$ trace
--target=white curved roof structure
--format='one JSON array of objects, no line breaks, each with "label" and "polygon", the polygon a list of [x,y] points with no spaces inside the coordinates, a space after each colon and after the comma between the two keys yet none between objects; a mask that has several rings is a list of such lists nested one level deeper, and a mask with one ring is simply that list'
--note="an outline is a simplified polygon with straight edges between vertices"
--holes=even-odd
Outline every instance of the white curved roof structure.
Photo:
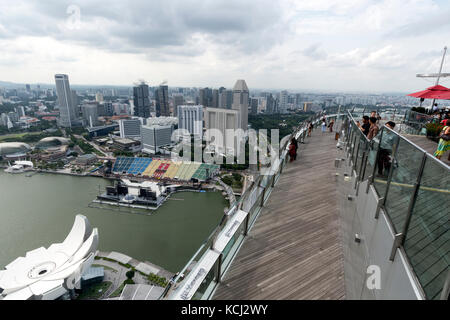
[{"label": "white curved roof structure", "polygon": [[69,234],[62,243],[52,244],[47,250],[43,247],[27,252],[25,257],[20,257],[15,260],[6,266],[5,269],[0,271],[0,300],[48,300],[55,299],[66,293],[69,289],[80,288],[81,275],[89,268],[93,261],[98,244],[98,228],[92,229],[86,217],[82,215],[77,215],[73,226]]},{"label": "white curved roof structure", "polygon": [[34,167],[33,162],[29,161],[15,161],[14,164],[17,165],[26,167],[30,167],[32,168]]},{"label": "white curved roof structure", "polygon": [[2,142],[4,143],[0,143],[0,156],[7,155],[22,153],[27,153],[25,152],[31,151],[31,147],[28,144],[19,142]]}]

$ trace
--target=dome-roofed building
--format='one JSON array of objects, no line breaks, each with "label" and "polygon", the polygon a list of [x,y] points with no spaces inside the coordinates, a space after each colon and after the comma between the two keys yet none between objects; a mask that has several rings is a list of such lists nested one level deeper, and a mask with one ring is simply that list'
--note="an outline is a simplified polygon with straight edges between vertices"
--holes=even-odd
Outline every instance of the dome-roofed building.
[{"label": "dome-roofed building", "polygon": [[36,150],[37,149],[43,149],[54,148],[69,144],[69,139],[61,137],[47,137],[42,139],[35,145]]},{"label": "dome-roofed building", "polygon": [[3,142],[5,143],[0,143],[0,156],[3,157],[9,158],[22,157],[26,155],[27,153],[31,151],[31,147],[28,144],[20,142]]}]

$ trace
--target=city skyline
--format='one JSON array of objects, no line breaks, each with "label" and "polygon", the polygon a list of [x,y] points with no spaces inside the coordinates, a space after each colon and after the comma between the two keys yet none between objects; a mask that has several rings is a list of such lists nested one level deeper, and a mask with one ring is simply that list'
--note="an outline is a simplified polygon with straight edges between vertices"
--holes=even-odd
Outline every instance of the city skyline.
[{"label": "city skyline", "polygon": [[[297,91],[301,90],[377,92],[408,92],[428,87],[433,83],[415,77],[416,73],[437,72],[445,39],[450,33],[450,24],[445,20],[450,10],[450,5],[444,1],[425,0],[421,1],[404,0],[374,1],[367,0],[319,1],[312,3],[306,1],[254,2],[215,1],[211,4],[200,1],[171,1],[167,3],[147,3],[136,1],[131,4],[97,1],[78,1],[73,4],[67,1],[39,3],[22,0],[15,7],[0,3],[0,44],[4,49],[0,64],[1,80],[22,83],[51,83],[52,75],[58,73],[71,74],[71,84],[129,86],[139,79],[145,79],[155,86],[167,79],[170,86],[187,87],[219,87],[225,84],[231,85],[237,79],[245,79],[251,88]],[[139,23],[133,18],[142,12],[148,13]],[[168,21],[168,25],[161,28],[161,21]],[[443,79],[442,84],[447,86],[449,80]],[[446,60],[443,71],[448,70]],[[439,24],[439,34],[434,32]]]}]

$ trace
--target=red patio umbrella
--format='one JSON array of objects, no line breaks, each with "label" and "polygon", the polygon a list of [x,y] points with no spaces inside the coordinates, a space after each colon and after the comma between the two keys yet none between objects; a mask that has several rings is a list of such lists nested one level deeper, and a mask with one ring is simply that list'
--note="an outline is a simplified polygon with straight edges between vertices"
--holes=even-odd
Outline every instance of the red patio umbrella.
[{"label": "red patio umbrella", "polygon": [[440,85],[436,85],[431,87],[430,87],[425,90],[409,94],[407,95],[413,97],[425,99],[443,99],[438,97],[443,96],[443,95],[450,96],[450,89]]},{"label": "red patio umbrella", "polygon": [[446,100],[450,100],[450,91],[443,93],[437,96],[435,99]]}]

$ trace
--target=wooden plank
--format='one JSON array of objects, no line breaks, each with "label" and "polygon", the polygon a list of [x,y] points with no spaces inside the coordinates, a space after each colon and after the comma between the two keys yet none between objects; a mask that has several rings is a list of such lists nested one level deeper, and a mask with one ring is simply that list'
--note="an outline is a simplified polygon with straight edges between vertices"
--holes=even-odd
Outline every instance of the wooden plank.
[{"label": "wooden plank", "polygon": [[218,288],[213,298],[218,300],[275,299],[345,299],[343,253],[340,235],[340,226],[338,209],[334,162],[336,153],[334,135],[329,133],[323,134],[316,129],[311,138],[307,138],[306,143],[300,145],[298,159],[287,165],[261,213]]}]

